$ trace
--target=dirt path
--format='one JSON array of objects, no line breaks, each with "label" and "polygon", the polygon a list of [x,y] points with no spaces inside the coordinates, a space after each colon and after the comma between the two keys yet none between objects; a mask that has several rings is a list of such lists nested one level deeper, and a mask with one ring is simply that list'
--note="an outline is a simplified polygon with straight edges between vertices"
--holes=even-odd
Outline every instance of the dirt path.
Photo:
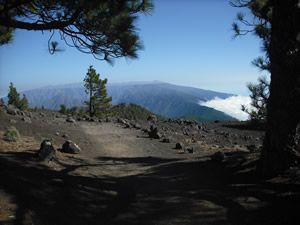
[{"label": "dirt path", "polygon": [[[188,224],[219,223],[226,224],[227,209],[221,203],[217,203],[209,198],[216,200],[216,196],[224,193],[218,193],[221,188],[223,188],[222,179],[218,181],[218,171],[211,170],[211,165],[207,162],[208,158],[202,158],[205,154],[186,155],[182,154],[178,154],[177,150],[173,149],[174,143],[168,144],[159,142],[158,140],[151,140],[142,136],[140,131],[121,128],[114,124],[109,123],[98,126],[83,125],[84,132],[94,140],[95,150],[88,155],[93,155],[93,163],[99,162],[98,166],[89,169],[89,172],[93,171],[98,176],[110,177],[110,179],[116,179],[119,187],[112,205],[105,210],[105,221],[109,224]],[[204,190],[199,189],[199,185],[204,186]],[[206,173],[201,173],[202,169]],[[203,200],[203,195],[206,195]]]}]

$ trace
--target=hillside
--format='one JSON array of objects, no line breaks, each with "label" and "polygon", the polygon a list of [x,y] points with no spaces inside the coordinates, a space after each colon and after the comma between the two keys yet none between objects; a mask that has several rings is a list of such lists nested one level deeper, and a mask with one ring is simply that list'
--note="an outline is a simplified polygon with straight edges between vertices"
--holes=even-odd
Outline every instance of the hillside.
[{"label": "hillside", "polygon": [[[216,97],[224,99],[233,95],[195,88],[181,86],[158,82],[151,82],[149,83],[136,83],[114,84],[107,84],[108,95],[113,97],[113,105],[124,103],[128,104],[133,103],[139,105],[156,114],[166,117],[172,118],[174,117],[178,118],[191,116],[199,121],[228,120],[232,120],[233,118],[221,112],[211,108],[199,105],[198,101],[207,101]],[[83,83],[78,83],[74,84],[56,86],[52,86],[24,92],[28,99],[31,107],[43,107],[50,109],[59,109],[61,104],[65,104],[68,109],[75,106],[82,106],[87,97],[84,90]]]}]

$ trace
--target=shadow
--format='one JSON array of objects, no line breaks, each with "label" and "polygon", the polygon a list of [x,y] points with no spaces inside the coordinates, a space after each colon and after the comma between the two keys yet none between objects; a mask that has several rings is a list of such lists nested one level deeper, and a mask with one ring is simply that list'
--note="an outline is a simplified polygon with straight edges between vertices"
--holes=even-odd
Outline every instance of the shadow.
[{"label": "shadow", "polygon": [[232,128],[233,129],[244,130],[261,131],[265,131],[265,124],[263,123],[259,123],[243,122],[239,122],[241,123],[233,124],[223,124],[222,127]]},{"label": "shadow", "polygon": [[[180,159],[171,159],[154,157],[148,156],[150,157],[133,157],[129,158],[119,157],[98,157],[97,159],[101,161],[103,161],[104,164],[109,165],[120,164],[118,163],[127,164],[137,164],[141,166],[153,166],[161,164],[174,162],[182,160]],[[108,164],[105,163],[108,162]]]},{"label": "shadow", "polygon": [[[0,188],[12,195],[17,206],[16,216],[14,224],[121,224],[179,224],[293,224],[300,219],[298,211],[300,204],[299,186],[295,184],[273,184],[269,182],[260,182],[254,174],[255,160],[248,162],[246,157],[231,155],[222,163],[217,163],[210,160],[200,159],[196,161],[190,161],[149,157],[133,158],[111,157],[102,157],[96,158],[100,163],[90,164],[82,160],[77,166],[71,166],[58,171],[38,163],[33,153],[0,153],[0,173],[1,177]],[[94,168],[112,164],[116,161],[115,168],[122,162],[122,170],[126,166],[151,167],[143,172],[134,175],[122,176],[105,176],[93,177],[71,173],[82,167]],[[27,222],[29,216],[32,220]]]}]

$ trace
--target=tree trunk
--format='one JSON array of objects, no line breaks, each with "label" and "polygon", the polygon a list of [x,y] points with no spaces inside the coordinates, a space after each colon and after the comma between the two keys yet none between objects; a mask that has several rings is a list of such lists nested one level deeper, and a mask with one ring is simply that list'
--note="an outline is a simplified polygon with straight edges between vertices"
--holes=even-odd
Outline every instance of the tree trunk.
[{"label": "tree trunk", "polygon": [[299,55],[300,49],[300,28],[299,24],[300,18],[299,14],[300,8],[297,0],[281,1],[283,0],[273,0],[273,8],[270,51],[271,71],[270,95],[267,107],[268,111],[267,120],[267,125],[263,149],[261,157],[263,176],[270,177],[279,174],[294,164],[295,165],[299,159],[300,147],[300,139],[299,137],[300,127],[300,59]]}]

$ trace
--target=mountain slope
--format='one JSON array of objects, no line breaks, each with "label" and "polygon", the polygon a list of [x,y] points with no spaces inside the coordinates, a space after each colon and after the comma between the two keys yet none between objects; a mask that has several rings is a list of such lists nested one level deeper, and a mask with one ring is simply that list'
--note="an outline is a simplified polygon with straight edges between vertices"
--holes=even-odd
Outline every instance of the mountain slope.
[{"label": "mountain slope", "polygon": [[[221,112],[208,107],[198,105],[199,101],[207,101],[216,97],[224,99],[233,96],[230,94],[220,93],[212,91],[195,88],[174,85],[166,83],[155,82],[153,83],[137,83],[111,84],[107,85],[108,95],[112,96],[113,100],[112,104],[126,103],[127,104],[133,103],[139,105],[156,114],[168,117],[186,117],[191,116],[201,121],[203,117],[205,121],[220,120],[231,120],[233,118]],[[82,106],[87,98],[87,96],[84,90],[83,83],[75,84],[56,86],[52,86],[24,92],[28,99],[31,107],[43,107],[51,109],[59,109],[61,104],[65,104],[67,108],[75,106]]]}]

